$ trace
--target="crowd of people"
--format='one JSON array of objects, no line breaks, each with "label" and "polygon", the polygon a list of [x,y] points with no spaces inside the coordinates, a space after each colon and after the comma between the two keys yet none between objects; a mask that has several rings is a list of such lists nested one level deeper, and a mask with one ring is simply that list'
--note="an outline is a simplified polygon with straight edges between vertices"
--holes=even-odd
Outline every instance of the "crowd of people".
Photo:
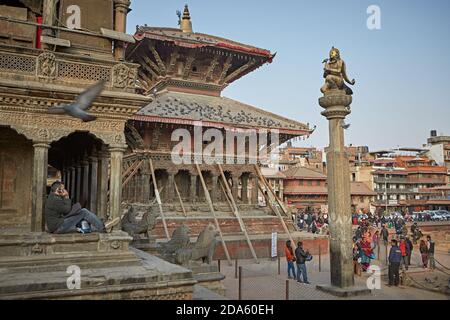
[{"label": "crowd of people", "polygon": [[296,224],[298,230],[310,232],[316,234],[328,234],[328,214],[320,211],[298,211],[297,215],[293,216],[294,223]]},{"label": "crowd of people", "polygon": [[[381,229],[378,230],[376,223],[367,219],[362,219],[355,230],[353,240],[353,257],[355,274],[362,275],[360,273],[368,270],[372,260],[376,259],[376,252],[380,252],[380,244],[387,248],[390,239],[391,247],[389,251],[388,260],[389,285],[399,285],[399,275],[400,269],[407,270],[411,264],[411,258],[414,249],[414,245],[420,240],[419,249],[422,259],[422,267],[435,269],[434,252],[435,244],[430,235],[423,239],[423,234],[417,224],[413,222],[409,234],[405,221],[401,219],[393,219],[392,224],[386,223],[381,223]],[[394,234],[390,236],[389,227],[395,230]],[[410,234],[413,236],[411,241]]]},{"label": "crowd of people", "polygon": [[[423,268],[435,268],[434,252],[435,244],[429,234],[424,240],[423,233],[415,221],[408,230],[405,219],[397,217],[391,218],[372,214],[368,215],[354,214],[352,217],[352,223],[358,226],[354,229],[353,244],[353,254],[354,270],[355,274],[360,275],[368,270],[371,264],[372,260],[380,258],[376,256],[382,252],[387,252],[388,245],[391,245],[387,259],[389,272],[389,285],[399,285],[399,274],[401,269],[407,270],[411,264],[411,257],[416,246],[419,242],[418,249],[421,255]],[[289,240],[287,241],[285,249],[288,271],[288,278],[296,279],[299,282],[309,283],[307,277],[306,264],[312,257],[307,250],[305,251],[300,241],[296,250],[294,251]],[[319,212],[299,212],[294,218],[298,229],[314,233],[323,233],[324,229],[328,234],[328,214]],[[384,251],[380,250],[383,245]],[[390,233],[390,229],[395,231]]]}]

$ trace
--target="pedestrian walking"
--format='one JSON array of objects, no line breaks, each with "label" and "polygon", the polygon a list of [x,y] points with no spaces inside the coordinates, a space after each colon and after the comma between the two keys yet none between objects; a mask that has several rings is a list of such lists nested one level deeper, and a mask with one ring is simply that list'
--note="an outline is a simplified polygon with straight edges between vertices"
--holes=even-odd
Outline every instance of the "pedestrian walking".
[{"label": "pedestrian walking", "polygon": [[421,254],[422,260],[422,262],[423,268],[427,268],[428,264],[428,248],[426,242],[423,240],[420,241],[419,250]]},{"label": "pedestrian walking", "polygon": [[408,270],[407,257],[407,247],[406,242],[403,236],[400,236],[400,242],[399,246],[401,253],[401,265],[402,269],[404,269]]},{"label": "pedestrian walking", "polygon": [[[294,266],[295,258],[293,250],[291,245],[291,241],[289,239],[287,242],[286,240],[285,255],[287,263],[287,267],[288,279],[294,278],[295,280],[296,278],[295,268]],[[290,272],[292,269],[292,278]]]},{"label": "pedestrian walking", "polygon": [[435,249],[435,242],[432,240],[430,235],[428,235],[427,238],[428,257],[429,263],[429,268],[433,270],[434,268],[435,270],[435,261],[434,257]]},{"label": "pedestrian walking", "polygon": [[383,223],[381,231],[381,236],[383,240],[384,246],[387,246],[388,242],[389,234],[388,228],[387,230],[385,223],[384,225]]},{"label": "pedestrian walking", "polygon": [[409,237],[410,236],[406,236],[405,242],[406,242],[407,260],[408,266],[412,265],[411,264],[411,258],[413,251],[414,247],[412,242]]},{"label": "pedestrian walking", "polygon": [[397,243],[397,240],[393,239],[391,242],[391,248],[389,254],[389,265],[388,270],[389,284],[387,285],[391,286],[393,285],[398,286],[400,281],[400,277],[399,272],[402,255],[401,251]]}]

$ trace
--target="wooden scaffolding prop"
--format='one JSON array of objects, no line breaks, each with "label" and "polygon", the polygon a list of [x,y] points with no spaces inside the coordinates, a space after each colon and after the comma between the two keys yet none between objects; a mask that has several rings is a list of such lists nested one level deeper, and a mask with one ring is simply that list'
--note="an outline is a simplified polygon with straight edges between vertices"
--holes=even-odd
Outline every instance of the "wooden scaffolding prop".
[{"label": "wooden scaffolding prop", "polygon": [[153,165],[152,160],[153,159],[149,158],[149,162],[151,173],[153,184],[154,185],[155,197],[158,203],[158,205],[165,233],[167,239],[170,240],[170,238],[166,222],[165,217],[162,206],[162,204],[157,184]]},{"label": "wooden scaffolding prop", "polygon": [[198,164],[195,164],[197,171],[199,175],[206,199],[210,208],[211,213],[212,213],[214,218],[215,224],[220,236],[222,244],[229,266],[232,266],[232,262],[225,242],[219,223],[217,218],[211,198],[205,182],[199,166]]},{"label": "wooden scaffolding prop", "polygon": [[176,184],[175,178],[173,179],[174,185],[174,187],[178,198],[183,212],[185,218],[187,217],[187,213],[184,206],[181,196],[179,192],[179,190],[177,186],[177,182]]},{"label": "wooden scaffolding prop", "polygon": [[[288,216],[287,210],[286,209],[279,198],[278,198],[270,185],[263,175],[258,165],[255,164],[254,167],[260,182],[261,182],[264,187],[264,190],[259,183],[259,187],[265,198],[266,202],[273,211],[279,218],[282,225],[294,249],[297,247],[286,224],[280,212],[279,208],[283,210],[284,214]],[[272,203],[272,199],[274,199],[274,203]],[[275,205],[278,203],[279,207]]]},{"label": "wooden scaffolding prop", "polygon": [[256,263],[260,263],[259,262],[252,244],[248,234],[244,223],[242,218],[241,217],[236,203],[234,199],[228,183],[225,176],[221,166],[220,164],[217,164],[219,169],[223,184],[222,188],[224,188],[225,194],[225,195],[227,199],[231,205],[232,212],[233,212],[239,223],[241,231],[243,232],[247,242],[252,255]]}]

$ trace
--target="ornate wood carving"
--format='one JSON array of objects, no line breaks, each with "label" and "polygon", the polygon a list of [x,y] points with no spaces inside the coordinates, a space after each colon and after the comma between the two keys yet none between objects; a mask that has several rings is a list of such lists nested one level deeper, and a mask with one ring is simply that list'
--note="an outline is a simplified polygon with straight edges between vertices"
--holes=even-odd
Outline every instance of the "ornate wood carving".
[{"label": "ornate wood carving", "polygon": [[187,79],[189,76],[192,70],[192,65],[195,59],[194,55],[192,52],[186,59],[185,65],[184,66],[183,75],[183,79]]},{"label": "ornate wood carving", "polygon": [[218,83],[223,83],[229,69],[232,65],[232,59],[233,59],[231,55],[229,55],[226,60],[223,66],[223,68],[219,78]]},{"label": "ornate wood carving", "polygon": [[243,72],[256,64],[256,62],[255,60],[251,60],[245,64],[237,69],[233,72],[227,76],[223,79],[223,83],[227,83],[228,82]]},{"label": "ornate wood carving", "polygon": [[203,78],[204,81],[208,81],[212,78],[213,74],[214,71],[218,64],[218,56],[215,56],[211,62]]},{"label": "ornate wood carving", "polygon": [[149,48],[153,55],[161,72],[162,77],[163,76],[166,75],[166,68],[164,63],[158,53],[155,47],[151,44],[149,44]]}]

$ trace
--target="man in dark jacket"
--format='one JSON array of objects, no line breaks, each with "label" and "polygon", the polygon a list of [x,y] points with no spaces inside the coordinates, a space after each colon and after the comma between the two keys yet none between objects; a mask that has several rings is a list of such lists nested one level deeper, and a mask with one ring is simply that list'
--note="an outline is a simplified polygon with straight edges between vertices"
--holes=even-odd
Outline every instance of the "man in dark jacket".
[{"label": "man in dark jacket", "polygon": [[405,240],[406,244],[407,262],[408,267],[410,264],[411,266],[411,258],[413,251],[413,244],[409,237],[410,236],[406,236]]},{"label": "man in dark jacket", "polygon": [[306,263],[306,259],[307,259],[309,255],[308,251],[305,252],[303,248],[303,242],[299,241],[296,248],[295,252],[297,268],[297,282],[302,283],[300,279],[300,275],[302,275],[303,279],[303,283],[305,283],[309,284],[307,277]]},{"label": "man in dark jacket", "polygon": [[397,244],[397,242],[394,238],[391,242],[391,248],[389,254],[389,266],[388,270],[389,280],[389,286],[395,285],[396,286],[400,285],[399,284],[399,270],[402,257],[402,254],[400,249]]},{"label": "man in dark jacket", "polygon": [[94,214],[87,209],[83,209],[79,206],[72,209],[71,201],[68,194],[67,190],[64,189],[64,185],[59,181],[57,181],[52,184],[50,193],[45,202],[45,217],[47,228],[50,233],[70,233],[77,232],[77,225],[83,220],[87,221],[90,225],[93,232],[105,232],[105,226],[101,220]]},{"label": "man in dark jacket", "polygon": [[389,234],[388,228],[387,230],[385,223],[384,225],[383,223],[382,228],[380,233],[383,240],[384,245],[387,246],[388,242]]}]

